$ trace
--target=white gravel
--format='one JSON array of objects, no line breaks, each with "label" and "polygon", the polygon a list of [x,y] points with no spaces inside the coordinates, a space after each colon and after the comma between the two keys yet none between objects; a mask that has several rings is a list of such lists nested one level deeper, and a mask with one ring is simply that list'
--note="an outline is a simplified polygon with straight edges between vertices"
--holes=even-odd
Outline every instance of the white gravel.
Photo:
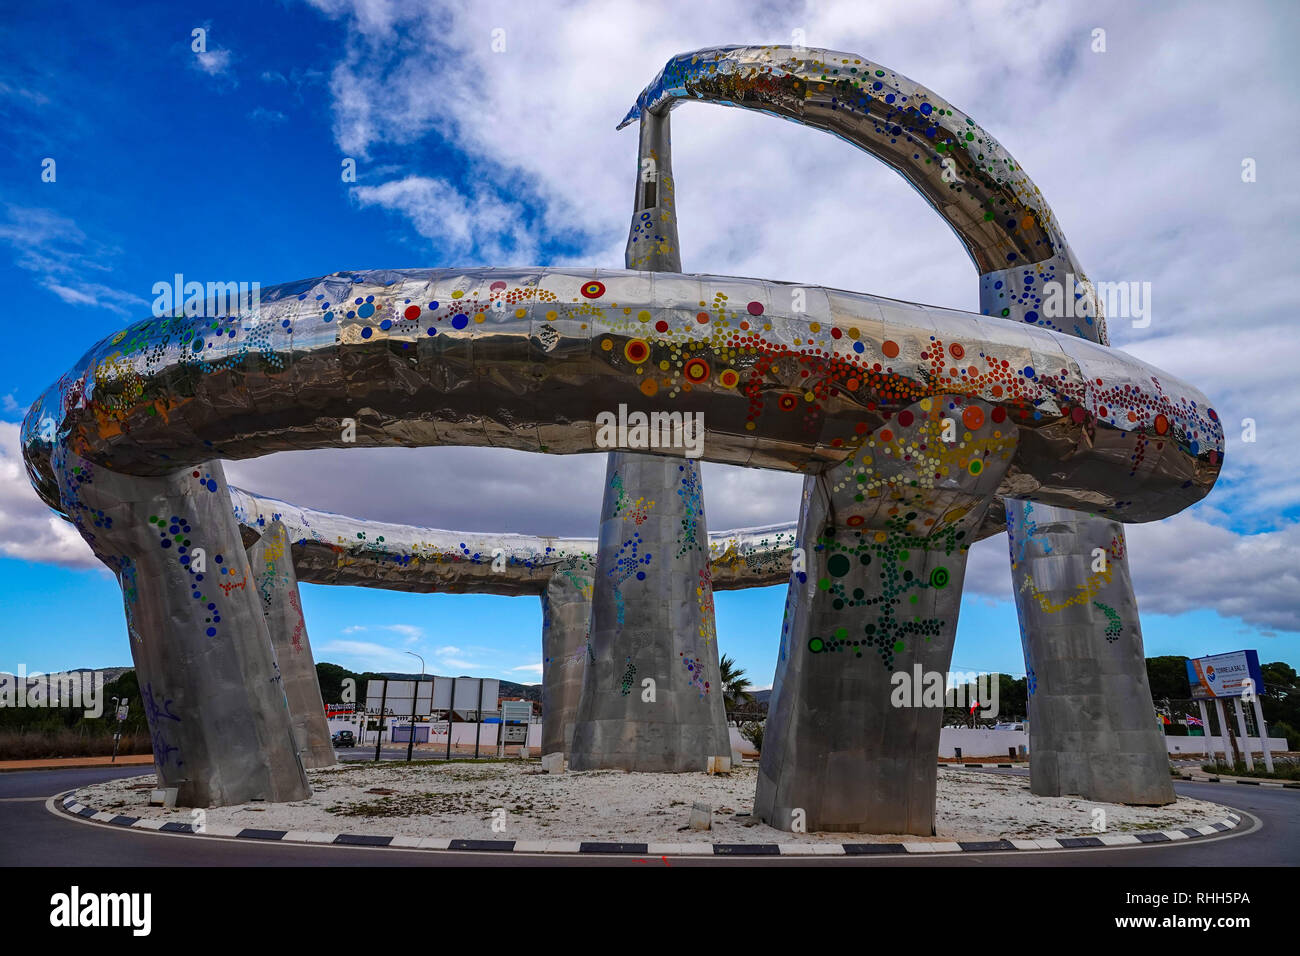
[{"label": "white gravel", "polygon": [[[790,834],[737,815],[751,812],[758,769],[750,764],[726,776],[598,771],[544,775],[537,760],[494,763],[454,762],[450,765],[344,764],[334,768],[308,771],[314,793],[310,800],[283,804],[258,803],[203,810],[206,825],[334,833],[343,832],[459,839],[568,840],[663,843],[911,842],[1096,835],[1094,808],[1104,809],[1107,834],[1202,825],[1222,820],[1231,810],[1209,802],[1183,798],[1168,807],[1147,808],[1098,803],[1071,797],[1033,797],[1027,777],[939,769],[936,837],[832,833]],[[192,822],[197,811],[146,806],[153,775],[104,782],[78,791],[75,799],[84,805],[143,818]],[[685,830],[693,802],[707,802],[713,809],[712,831]],[[505,830],[493,830],[494,810],[505,809]],[[393,790],[392,794],[367,793],[373,789]]]}]

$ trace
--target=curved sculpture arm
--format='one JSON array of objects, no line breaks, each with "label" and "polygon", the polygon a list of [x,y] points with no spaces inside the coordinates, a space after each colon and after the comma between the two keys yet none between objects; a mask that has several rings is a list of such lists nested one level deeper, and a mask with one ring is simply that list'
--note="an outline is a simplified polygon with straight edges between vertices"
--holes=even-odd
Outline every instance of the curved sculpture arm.
[{"label": "curved sculpture arm", "polygon": [[[171,317],[138,323],[93,347],[71,372],[33,404],[23,424],[24,455],[37,490],[61,508],[49,452],[57,440],[90,463],[142,477],[176,473],[216,458],[245,459],[287,449],[441,445],[489,445],[552,453],[591,452],[621,446],[634,449],[631,413],[687,416],[703,425],[704,460],[811,474],[850,461],[861,481],[913,481],[940,486],[963,467],[960,454],[910,447],[887,425],[896,413],[959,422],[966,415],[1012,421],[1021,437],[997,493],[1141,522],[1167,517],[1206,495],[1221,467],[1223,430],[1201,392],[1128,355],[1071,337],[966,313],[828,289],[725,277],[580,269],[390,271],[333,276],[271,288],[257,312],[213,318]],[[876,455],[908,462],[909,477],[875,467]],[[684,447],[652,446],[646,452],[681,455]]]},{"label": "curved sculpture arm", "polygon": [[[543,593],[553,574],[567,572],[590,575],[595,569],[597,539],[453,531],[366,520],[307,508],[230,487],[231,501],[247,542],[251,542],[276,520],[286,528],[298,581],[315,584],[369,586],[420,593],[485,593],[511,595]],[[792,523],[709,534],[709,548],[715,591],[784,584],[789,581],[796,526]]]},{"label": "curved sculpture arm", "polygon": [[643,111],[663,112],[691,99],[765,112],[831,133],[875,156],[900,173],[951,226],[982,273],[1049,258],[1066,245],[1047,202],[1009,154],[975,121],[921,84],[856,54],[785,46],[725,46],[698,50],[673,57],[641,94],[619,129],[638,119]]},{"label": "curved sculpture arm", "polygon": [[[647,112],[664,112],[689,99],[760,111],[829,132],[874,156],[903,176],[953,229],[981,273],[981,312],[1107,343],[1103,310],[1047,201],[1017,161],[975,120],[920,83],[857,54],[779,46],[724,46],[674,56],[640,96],[620,128]],[[1050,281],[1060,283],[1071,308],[1068,314],[1045,307],[1043,285]],[[1085,306],[1074,307],[1075,297],[1087,299]]]}]

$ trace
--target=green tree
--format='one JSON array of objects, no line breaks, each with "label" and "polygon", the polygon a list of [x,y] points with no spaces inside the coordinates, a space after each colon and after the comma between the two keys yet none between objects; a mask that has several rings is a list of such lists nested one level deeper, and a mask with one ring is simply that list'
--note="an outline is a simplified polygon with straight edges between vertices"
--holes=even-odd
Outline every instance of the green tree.
[{"label": "green tree", "polygon": [[745,675],[745,670],[737,667],[733,658],[724,654],[720,661],[720,681],[723,692],[725,710],[730,713],[754,702],[754,697],[747,689],[752,685]]}]

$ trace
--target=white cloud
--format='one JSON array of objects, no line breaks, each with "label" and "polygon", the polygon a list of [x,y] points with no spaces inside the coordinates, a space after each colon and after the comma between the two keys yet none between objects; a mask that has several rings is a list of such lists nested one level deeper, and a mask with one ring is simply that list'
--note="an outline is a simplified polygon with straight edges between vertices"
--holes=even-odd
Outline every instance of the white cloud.
[{"label": "white cloud", "polygon": [[0,421],[0,554],[26,561],[49,563],[74,568],[104,568],[71,524],[56,516],[37,496],[28,479],[20,448],[20,426],[15,423]]},{"label": "white cloud", "polygon": [[199,70],[211,76],[219,76],[226,73],[230,69],[232,61],[232,52],[227,49],[219,48],[195,54],[195,62]]},{"label": "white cloud", "polygon": [[49,209],[8,205],[5,210],[5,220],[0,222],[0,240],[11,246],[16,266],[38,276],[38,282],[66,303],[103,308],[123,316],[130,316],[136,308],[150,305],[146,298],[85,278],[88,272],[106,273],[113,269],[111,261],[121,253],[118,249],[90,240],[74,221]]},{"label": "white cloud", "polygon": [[523,665],[511,668],[511,672],[528,672],[540,676],[543,671],[543,665],[541,661],[533,664]]}]

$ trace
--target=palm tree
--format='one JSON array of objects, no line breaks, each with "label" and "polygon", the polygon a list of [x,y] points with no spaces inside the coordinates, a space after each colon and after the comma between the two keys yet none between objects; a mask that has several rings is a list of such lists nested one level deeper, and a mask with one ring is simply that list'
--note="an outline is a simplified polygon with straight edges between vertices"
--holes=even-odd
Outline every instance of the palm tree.
[{"label": "palm tree", "polygon": [[730,712],[740,709],[743,705],[754,703],[754,699],[747,689],[752,683],[746,678],[744,669],[737,668],[735,660],[729,656],[724,654],[720,660],[720,683],[723,691],[724,705],[725,709]]}]

